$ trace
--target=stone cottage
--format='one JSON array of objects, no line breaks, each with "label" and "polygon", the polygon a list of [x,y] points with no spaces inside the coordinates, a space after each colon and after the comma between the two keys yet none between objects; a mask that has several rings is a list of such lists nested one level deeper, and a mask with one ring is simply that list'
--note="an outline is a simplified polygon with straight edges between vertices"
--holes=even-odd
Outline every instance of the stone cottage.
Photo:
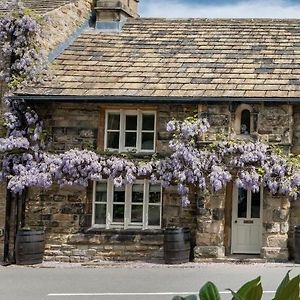
[{"label": "stone cottage", "polygon": [[[65,49],[53,61],[52,69],[55,76],[52,80],[38,86],[33,86],[15,96],[27,101],[40,115],[51,137],[50,150],[59,152],[74,148],[85,148],[120,152],[135,150],[140,156],[156,154],[168,155],[169,136],[165,128],[167,121],[174,117],[179,119],[196,114],[208,118],[211,125],[208,142],[215,141],[218,134],[223,133],[231,137],[265,141],[281,147],[287,151],[300,153],[300,20],[267,20],[145,19],[138,17],[138,0],[114,1],[98,0],[95,6],[96,22],[86,29],[71,43],[65,42],[60,46]],[[150,186],[147,180],[139,180],[131,186],[115,188],[109,180],[97,183],[92,181],[88,188],[54,186],[48,190],[29,190],[26,201],[26,224],[32,227],[44,227],[46,231],[46,245],[45,260],[77,262],[99,259],[130,260],[140,259],[153,260],[162,260],[163,240],[163,229],[171,225],[190,227],[192,234],[193,257],[195,261],[208,257],[218,258],[235,254],[258,255],[269,260],[287,260],[292,253],[292,227],[300,222],[300,206],[298,201],[290,202],[287,197],[274,196],[262,188],[259,193],[238,189],[231,183],[221,192],[209,195],[194,194],[190,207],[182,208],[175,189],[164,190],[158,185]]]}]

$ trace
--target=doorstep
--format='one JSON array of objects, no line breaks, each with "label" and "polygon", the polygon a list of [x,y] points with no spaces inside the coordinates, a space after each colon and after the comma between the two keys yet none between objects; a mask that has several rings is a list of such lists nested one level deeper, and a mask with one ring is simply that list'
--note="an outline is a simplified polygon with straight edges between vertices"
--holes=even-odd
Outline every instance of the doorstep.
[{"label": "doorstep", "polygon": [[[259,257],[261,256],[259,255],[230,255],[228,256],[227,256],[219,258],[205,258],[197,259],[197,263],[205,262],[222,263],[230,263],[241,264],[268,263],[275,262],[275,261],[268,259]],[[286,262],[288,261],[283,261]]]}]

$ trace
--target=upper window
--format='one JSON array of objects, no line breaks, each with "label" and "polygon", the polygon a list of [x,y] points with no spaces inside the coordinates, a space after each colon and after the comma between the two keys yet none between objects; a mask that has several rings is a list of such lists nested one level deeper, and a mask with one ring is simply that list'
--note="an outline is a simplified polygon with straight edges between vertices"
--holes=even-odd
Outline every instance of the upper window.
[{"label": "upper window", "polygon": [[160,228],[161,224],[161,185],[150,185],[147,180],[138,180],[132,185],[128,185],[121,187],[114,187],[112,180],[94,183],[94,194],[93,217],[93,226],[108,228],[140,228],[144,229],[151,228]]},{"label": "upper window", "polygon": [[137,110],[137,111],[120,110],[118,111],[106,111],[106,125],[105,148],[113,151],[117,151],[121,152],[125,151],[148,152],[155,152],[155,137],[156,133],[155,130],[156,116],[155,112]]}]

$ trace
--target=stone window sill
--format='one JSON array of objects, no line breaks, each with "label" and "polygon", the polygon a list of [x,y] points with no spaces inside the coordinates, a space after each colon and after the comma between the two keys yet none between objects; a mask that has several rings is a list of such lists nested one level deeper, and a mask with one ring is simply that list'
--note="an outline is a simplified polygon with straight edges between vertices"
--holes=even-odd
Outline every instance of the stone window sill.
[{"label": "stone window sill", "polygon": [[138,235],[136,234],[143,235],[148,235],[159,234],[163,234],[163,229],[148,229],[144,230],[140,229],[109,229],[92,227],[86,230],[85,233],[90,234],[109,234],[128,235]]}]

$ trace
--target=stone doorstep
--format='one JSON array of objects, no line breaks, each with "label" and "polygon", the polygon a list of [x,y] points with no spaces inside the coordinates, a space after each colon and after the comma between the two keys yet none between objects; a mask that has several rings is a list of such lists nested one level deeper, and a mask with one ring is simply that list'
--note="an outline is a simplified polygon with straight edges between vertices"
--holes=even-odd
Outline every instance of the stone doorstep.
[{"label": "stone doorstep", "polygon": [[250,264],[265,263],[269,263],[274,261],[270,261],[270,259],[261,258],[260,255],[256,255],[252,257],[240,255],[230,255],[232,256],[227,256],[220,258],[204,258],[196,259],[195,262],[198,263],[210,262],[217,263],[224,263],[243,264]]}]

